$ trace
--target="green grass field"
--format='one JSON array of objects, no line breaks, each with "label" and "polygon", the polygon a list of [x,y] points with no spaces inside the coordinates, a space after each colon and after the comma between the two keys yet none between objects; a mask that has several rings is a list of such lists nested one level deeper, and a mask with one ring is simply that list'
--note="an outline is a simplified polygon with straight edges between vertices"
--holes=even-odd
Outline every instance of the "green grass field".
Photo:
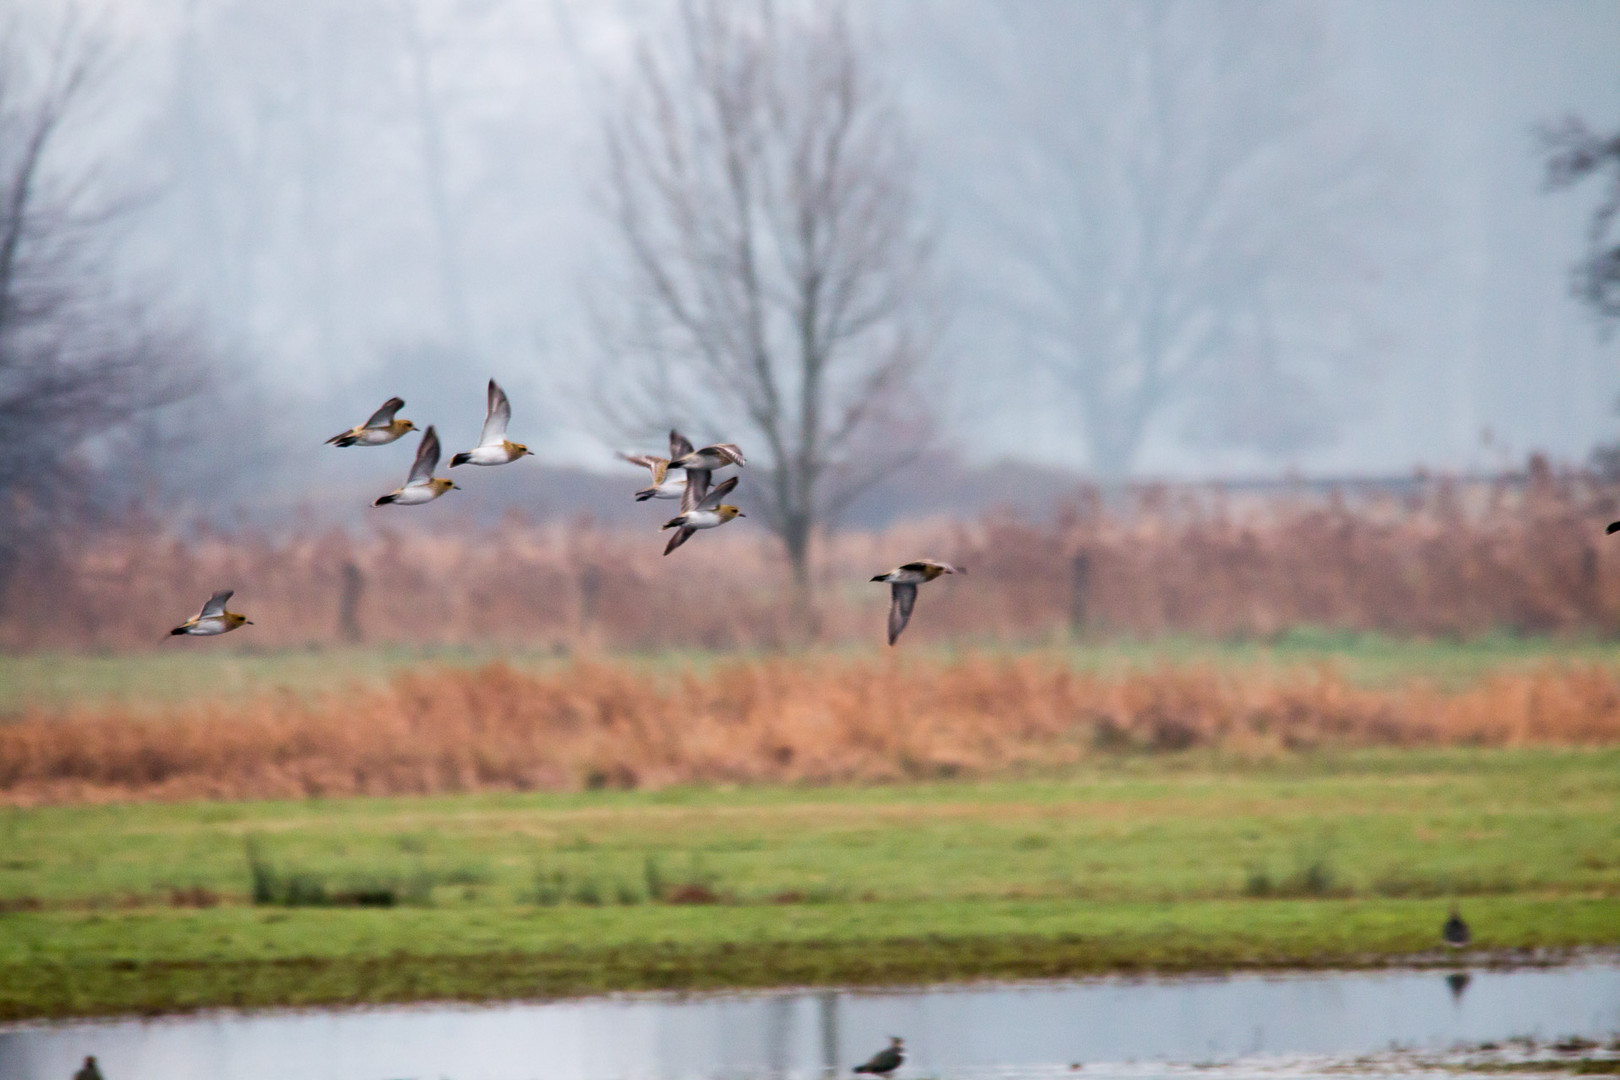
[{"label": "green grass field", "polygon": [[[0,816],[0,1018],[202,1007],[493,998],[637,988],[891,982],[1121,970],[1377,964],[1434,950],[1448,903],[1460,901],[1483,951],[1620,945],[1620,751],[1418,750],[1317,754],[1261,763],[1186,756],[1113,759],[1056,781],[823,787],[7,809]],[[333,906],[365,898],[394,907]]]},{"label": "green grass field", "polygon": [[[276,691],[308,693],[379,684],[397,672],[421,665],[476,667],[499,659],[525,670],[550,671],[567,661],[551,653],[512,652],[491,647],[439,647],[373,646],[261,652],[244,643],[167,642],[145,654],[94,656],[59,654],[0,655],[0,718],[29,706],[53,707],[71,704],[159,705],[201,697],[226,698]],[[1080,670],[1109,671],[1201,664],[1247,668],[1274,668],[1331,663],[1360,685],[1381,687],[1420,677],[1444,688],[1461,688],[1490,673],[1520,669],[1543,663],[1592,663],[1620,669],[1620,642],[1488,635],[1466,641],[1419,640],[1302,629],[1262,641],[1222,641],[1172,636],[1141,642],[1114,639],[1062,647],[985,646],[980,652],[1061,654]],[[691,670],[742,657],[727,654],[662,652],[651,654],[614,654],[614,659],[651,670]],[[939,647],[911,649],[919,657],[947,657],[964,650]],[[870,652],[852,647],[825,654],[856,657]]]}]

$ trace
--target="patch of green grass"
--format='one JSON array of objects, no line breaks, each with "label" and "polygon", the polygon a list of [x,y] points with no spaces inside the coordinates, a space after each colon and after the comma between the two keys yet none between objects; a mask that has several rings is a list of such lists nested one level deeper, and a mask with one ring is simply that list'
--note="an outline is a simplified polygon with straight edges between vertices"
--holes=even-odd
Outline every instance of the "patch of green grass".
[{"label": "patch of green grass", "polygon": [[[0,997],[0,1014],[16,1017],[201,1006],[508,996],[631,988],[850,982],[1238,966],[1378,963],[1435,948],[1448,904],[1460,897],[1480,950],[1620,945],[1620,751],[1454,749],[1328,753],[1257,762],[1198,755],[1104,761],[1055,779],[994,782],[449,796],[218,804],[190,803],[0,809]],[[386,911],[333,905],[368,883],[396,890]]]},{"label": "patch of green grass", "polygon": [[[1183,903],[1092,903],[1000,900],[771,906],[495,907],[460,914],[442,909],[312,909],[96,914],[44,913],[8,916],[0,940],[0,1019],[184,1010],[225,1005],[249,1007],[525,998],[637,989],[690,990],[820,984],[886,985],[971,979],[1057,977],[1120,971],[1188,971],[1374,965],[1419,953],[1433,944],[1434,904],[1405,901],[1199,901]],[[1620,900],[1490,898],[1469,911],[1498,947],[1522,949],[1620,943]]]},{"label": "patch of green grass", "polygon": [[[152,707],[200,698],[229,698],[274,691],[310,693],[381,684],[399,671],[423,665],[477,667],[500,659],[524,671],[553,671],[568,662],[549,651],[513,651],[495,646],[371,646],[262,651],[247,643],[164,643],[152,652],[126,655],[38,654],[0,656],[0,717],[27,707],[109,704],[130,708]],[[1447,688],[1464,687],[1495,671],[1520,669],[1548,662],[1598,664],[1620,669],[1620,641],[1533,637],[1494,632],[1466,640],[1416,639],[1303,627],[1263,639],[1225,640],[1173,635],[1144,640],[1105,638],[1056,647],[999,644],[919,646],[913,656],[946,658],[968,654],[1044,654],[1064,657],[1079,670],[1109,672],[1204,664],[1225,668],[1282,668],[1323,663],[1336,664],[1352,682],[1380,688],[1418,677]],[[756,655],[748,652],[724,653],[684,650],[620,653],[611,658],[649,672],[687,672]],[[853,645],[812,651],[806,657],[860,658],[870,656],[869,648]]]}]

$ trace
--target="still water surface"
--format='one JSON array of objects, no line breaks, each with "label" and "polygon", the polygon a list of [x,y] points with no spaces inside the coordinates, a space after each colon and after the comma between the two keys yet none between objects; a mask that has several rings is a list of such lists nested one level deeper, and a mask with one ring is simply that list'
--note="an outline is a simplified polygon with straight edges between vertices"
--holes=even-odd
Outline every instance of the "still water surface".
[{"label": "still water surface", "polygon": [[0,1027],[0,1080],[69,1080],[85,1054],[97,1054],[107,1080],[389,1080],[395,1078],[470,1080],[811,1080],[841,1074],[898,1034],[907,1040],[908,1057],[897,1080],[1053,1080],[1060,1076],[1122,1077],[1342,1075],[1344,1059],[1398,1047],[1431,1050],[1517,1037],[1606,1039],[1620,1033],[1620,959],[1557,968],[1475,972],[1465,979],[1435,971],[1084,981],[866,992],[829,990],[693,997],[641,995],[536,1004],[206,1015],[182,1018]]}]

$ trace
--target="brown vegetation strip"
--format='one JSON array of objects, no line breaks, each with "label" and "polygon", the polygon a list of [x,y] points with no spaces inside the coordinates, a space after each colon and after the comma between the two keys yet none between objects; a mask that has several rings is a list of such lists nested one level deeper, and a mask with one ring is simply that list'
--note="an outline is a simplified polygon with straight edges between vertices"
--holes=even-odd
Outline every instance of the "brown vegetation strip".
[{"label": "brown vegetation strip", "polygon": [[1358,688],[1328,669],[1276,673],[1181,669],[1104,676],[1077,672],[1048,657],[972,657],[954,662],[771,661],[725,665],[678,677],[651,675],[624,665],[577,663],[552,674],[527,674],[498,663],[475,672],[449,668],[400,676],[384,690],[304,698],[286,694],[176,706],[166,713],[132,715],[108,709],[29,714],[0,728],[0,801],[17,804],[127,799],[236,798],[659,786],[683,782],[819,782],[989,775],[1051,769],[1098,753],[1216,748],[1251,754],[1323,746],[1620,743],[1620,680],[1602,668],[1551,667],[1491,677],[1466,690],[1447,693],[1419,683],[1395,689]]},{"label": "brown vegetation strip", "polygon": [[513,519],[487,529],[440,516],[439,525],[257,534],[229,534],[141,519],[94,531],[62,530],[54,541],[21,551],[0,595],[0,649],[145,649],[198,647],[163,639],[216,588],[232,587],[255,625],[207,648],[281,648],[346,640],[426,644],[490,643],[582,653],[621,649],[756,647],[801,642],[882,641],[888,590],[866,579],[898,562],[928,555],[968,566],[971,576],[930,586],[905,640],[1037,640],[1072,629],[1148,635],[1264,636],[1298,625],[1422,635],[1469,635],[1500,627],[1535,633],[1612,633],[1620,623],[1620,543],[1606,542],[1601,527],[1620,513],[1620,491],[1585,475],[1558,476],[1538,462],[1527,478],[1468,484],[1429,480],[1400,493],[1235,496],[1214,487],[1154,488],[1108,501],[1084,491],[1051,523],[1023,522],[1002,513],[973,524],[911,523],[876,533],[840,533],[818,539],[815,574],[820,589],[814,627],[790,616],[780,546],[760,528],[724,529],[664,560],[653,515],[645,531],[595,529],[586,521],[542,527]]}]

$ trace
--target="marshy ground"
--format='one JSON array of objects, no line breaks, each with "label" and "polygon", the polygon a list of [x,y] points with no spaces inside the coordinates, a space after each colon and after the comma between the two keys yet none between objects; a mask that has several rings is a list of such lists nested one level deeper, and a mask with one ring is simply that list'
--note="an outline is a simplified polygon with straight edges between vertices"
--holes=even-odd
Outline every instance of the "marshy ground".
[{"label": "marshy ground", "polygon": [[1102,757],[1040,779],[813,786],[671,787],[662,790],[11,807],[0,815],[0,1016],[14,1018],[207,1007],[527,997],[621,989],[883,983],[1132,970],[1209,970],[1271,966],[1362,966],[1438,954],[1438,926],[1455,900],[1473,923],[1477,956],[1620,945],[1620,750],[1527,748],[1320,750],[1255,760],[1208,751]]}]

